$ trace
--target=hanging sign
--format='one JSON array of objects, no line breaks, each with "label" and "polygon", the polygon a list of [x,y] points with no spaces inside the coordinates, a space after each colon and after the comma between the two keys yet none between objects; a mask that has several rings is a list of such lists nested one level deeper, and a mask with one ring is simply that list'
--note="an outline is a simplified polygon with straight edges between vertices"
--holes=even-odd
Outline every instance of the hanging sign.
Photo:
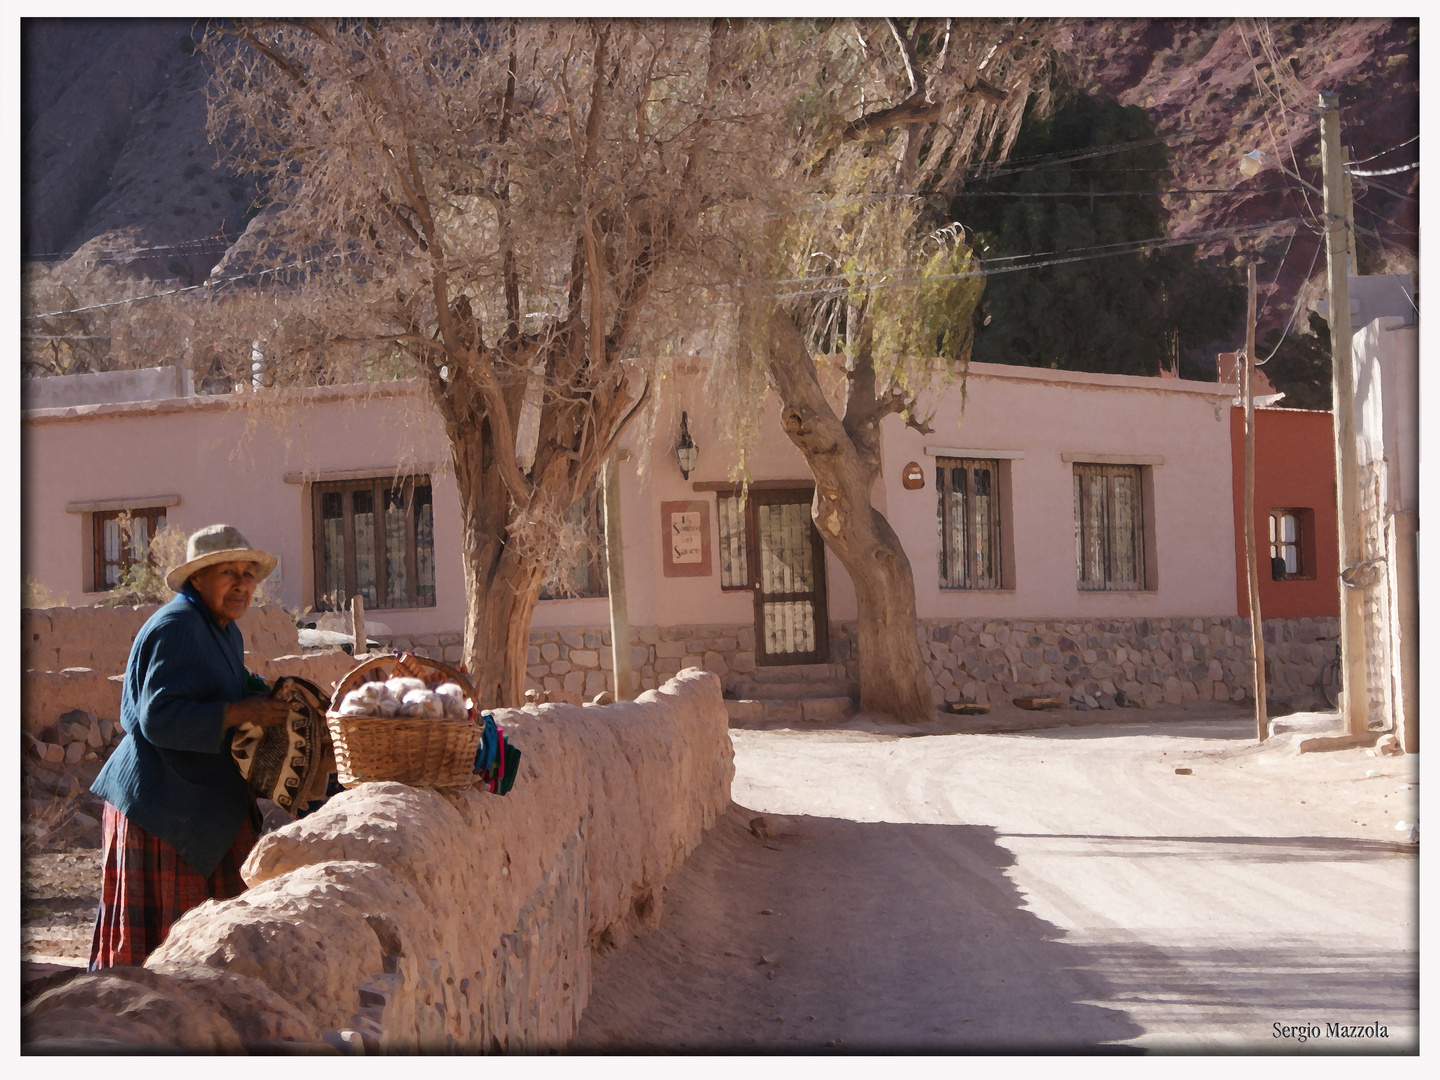
[{"label": "hanging sign", "polygon": [[668,577],[697,576],[710,576],[712,572],[712,560],[708,500],[661,502],[662,549],[664,553],[663,564],[664,575]]}]

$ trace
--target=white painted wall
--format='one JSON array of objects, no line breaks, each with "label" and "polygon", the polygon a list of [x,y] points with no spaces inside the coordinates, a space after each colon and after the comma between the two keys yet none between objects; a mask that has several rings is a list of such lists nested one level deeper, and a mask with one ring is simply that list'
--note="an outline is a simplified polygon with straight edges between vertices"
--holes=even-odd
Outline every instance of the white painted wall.
[{"label": "white painted wall", "polygon": [[[914,572],[920,617],[1079,618],[1234,614],[1236,604],[1228,408],[1235,387],[1170,379],[1092,374],[972,363],[963,418],[958,392],[948,395],[935,414],[933,435],[921,435],[893,416],[885,420],[885,481],[891,524],[906,543]],[[1148,592],[1090,592],[1076,589],[1072,463],[1061,459],[1064,454],[1164,459],[1153,467],[1158,588]],[[925,448],[1023,451],[1010,465],[1015,589],[981,592],[938,588],[935,459]],[[909,492],[900,483],[901,471],[913,460],[925,469],[927,487]]]},{"label": "white painted wall", "polygon": [[[943,396],[928,437],[890,416],[883,424],[884,468],[873,499],[905,542],[912,563],[921,618],[1227,615],[1235,612],[1231,468],[1227,410],[1234,387],[1166,379],[1098,375],[976,364],[971,366],[964,418],[957,389]],[[285,476],[367,469],[379,474],[401,467],[429,471],[434,485],[437,607],[370,614],[395,634],[451,632],[462,626],[463,598],[458,501],[444,435],[418,384],[385,384],[382,397],[352,386],[311,391],[303,407],[283,415],[232,407],[245,399],[219,396],[26,412],[21,426],[25,460],[23,573],[79,603],[90,541],[87,514],[66,511],[67,504],[178,495],[168,519],[189,531],[215,521],[227,521],[283,560],[278,599],[296,610],[313,602],[309,488]],[[697,376],[682,376],[665,384],[647,470],[638,444],[620,471],[631,625],[744,624],[754,617],[750,593],[721,591],[717,556],[710,577],[666,578],[660,553],[660,502],[687,499],[708,500],[712,551],[719,553],[714,494],[695,492],[695,482],[730,480],[734,441],[712,416]],[[1158,588],[1146,593],[1088,593],[1075,589],[1072,467],[1062,453],[1136,455],[1165,462],[1153,467]],[[964,593],[937,587],[935,464],[926,447],[1023,451],[1011,464],[1015,589]],[[803,458],[780,430],[773,400],[749,464],[751,479],[810,481]],[[604,599],[541,601],[534,620],[535,628],[606,625],[609,611]],[[830,618],[855,617],[854,587],[834,556],[826,555]],[[690,479],[682,479],[672,453],[682,407],[701,453]],[[912,460],[925,468],[927,486],[913,492],[901,487],[901,470]]]},{"label": "white painted wall", "polygon": [[1384,460],[1387,475],[1386,512],[1418,508],[1418,432],[1419,410],[1418,365],[1418,329],[1398,317],[1377,318],[1355,334],[1351,345],[1356,386],[1357,463],[1362,467]]}]

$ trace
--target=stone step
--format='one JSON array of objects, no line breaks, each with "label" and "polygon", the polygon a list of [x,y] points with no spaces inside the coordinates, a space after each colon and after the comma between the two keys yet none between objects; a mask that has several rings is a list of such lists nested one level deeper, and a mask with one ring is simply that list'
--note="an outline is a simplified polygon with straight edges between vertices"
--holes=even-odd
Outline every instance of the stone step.
[{"label": "stone step", "polygon": [[832,697],[858,697],[858,683],[839,680],[782,682],[761,682],[748,678],[734,680],[731,690],[735,697],[745,699],[780,699],[791,700]]},{"label": "stone step", "polygon": [[815,722],[842,719],[850,715],[854,709],[854,701],[847,696],[794,699],[726,699],[725,704],[731,722],[760,721],[776,721]]},{"label": "stone step", "polygon": [[816,681],[827,681],[833,678],[844,679],[844,664],[819,663],[790,665],[758,666],[747,677],[757,683]]}]

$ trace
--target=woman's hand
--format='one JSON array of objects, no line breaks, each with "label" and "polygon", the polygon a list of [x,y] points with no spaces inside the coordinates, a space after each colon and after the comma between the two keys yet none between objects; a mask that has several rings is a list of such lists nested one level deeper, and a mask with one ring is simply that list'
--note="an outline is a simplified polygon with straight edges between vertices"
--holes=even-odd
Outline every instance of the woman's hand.
[{"label": "woman's hand", "polygon": [[290,710],[289,702],[260,694],[254,694],[237,702],[231,703],[226,710],[225,728],[233,728],[248,723],[264,728],[284,722],[287,718]]}]

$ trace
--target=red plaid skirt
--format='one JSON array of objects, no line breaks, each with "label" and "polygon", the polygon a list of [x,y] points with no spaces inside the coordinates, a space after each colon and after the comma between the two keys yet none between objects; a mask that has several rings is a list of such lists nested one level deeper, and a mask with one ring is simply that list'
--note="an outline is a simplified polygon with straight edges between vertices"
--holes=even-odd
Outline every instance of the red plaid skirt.
[{"label": "red plaid skirt", "polygon": [[139,966],[164,942],[174,922],[187,911],[209,899],[226,899],[239,895],[247,888],[238,870],[257,840],[249,819],[243,821],[233,845],[209,877],[202,877],[180,857],[172,846],[146,832],[107,802],[103,814],[103,887],[92,939],[88,970],[93,971],[114,966]]}]

